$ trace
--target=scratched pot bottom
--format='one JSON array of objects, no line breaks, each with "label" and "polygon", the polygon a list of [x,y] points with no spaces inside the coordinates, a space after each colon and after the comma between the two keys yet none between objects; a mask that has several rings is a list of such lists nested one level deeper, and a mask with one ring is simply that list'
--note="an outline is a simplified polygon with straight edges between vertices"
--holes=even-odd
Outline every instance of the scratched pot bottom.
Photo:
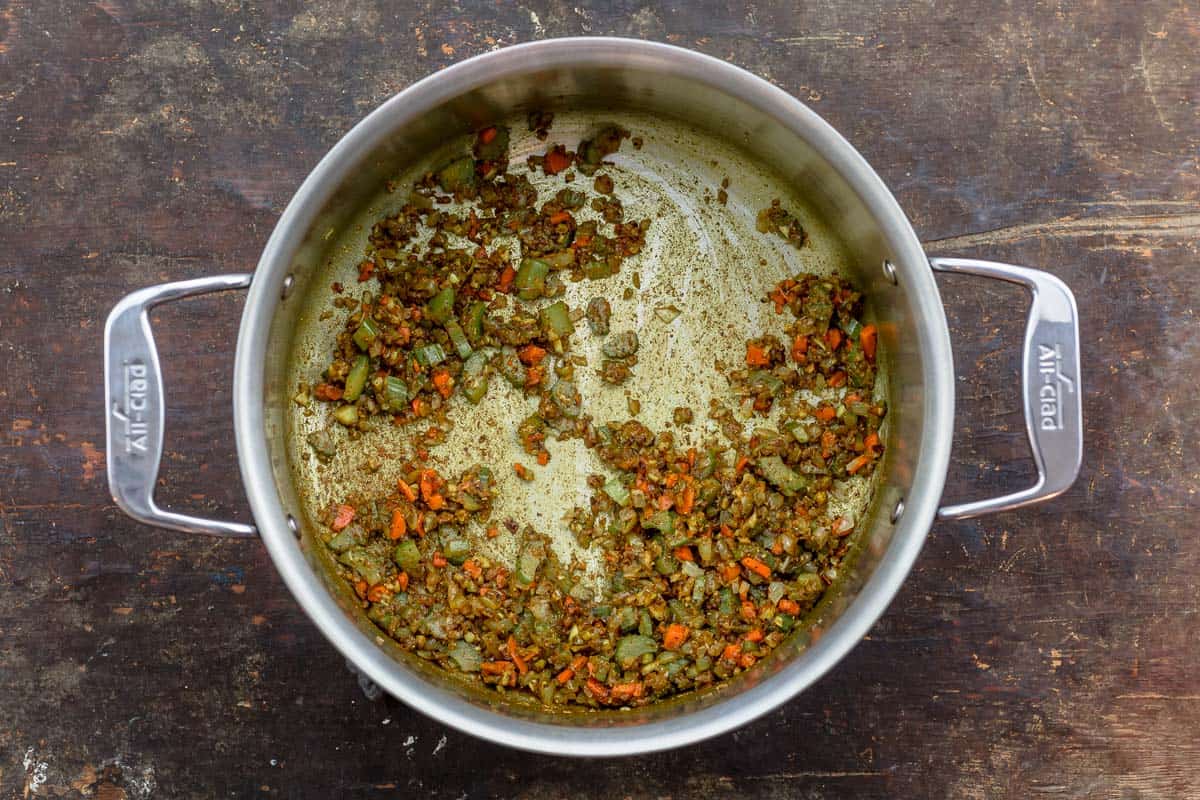
[{"label": "scratched pot bottom", "polygon": [[[763,298],[777,282],[800,271],[831,274],[847,264],[843,244],[793,189],[777,179],[769,168],[735,147],[681,124],[634,114],[567,113],[558,115],[545,143],[527,131],[524,118],[507,121],[512,132],[509,172],[527,175],[539,191],[539,205],[564,186],[562,178],[527,171],[524,158],[560,141],[570,148],[605,123],[619,123],[644,142],[638,150],[627,141],[602,172],[612,176],[628,219],[652,219],[643,252],[624,261],[617,276],[566,284],[565,302],[581,309],[595,296],[602,295],[612,304],[611,331],[636,330],[641,343],[632,377],[619,387],[602,383],[595,366],[575,371],[586,412],[598,423],[630,419],[630,399],[641,404],[636,418],[652,430],[674,430],[677,440],[695,444],[718,436],[717,425],[707,417],[710,398],[733,406],[727,382],[714,366],[718,360],[732,366],[742,362],[746,339],[772,333],[782,336],[786,315],[778,316]],[[430,448],[427,464],[450,476],[478,462],[492,467],[498,483],[491,522],[512,519],[547,534],[562,563],[577,563],[583,578],[594,586],[604,577],[600,550],[580,546],[563,520],[575,506],[588,504],[587,476],[610,473],[579,439],[546,442],[552,459],[542,467],[521,450],[515,429],[536,407],[536,401],[494,378],[483,402],[474,407],[457,394],[450,399],[449,418],[454,422],[443,444]],[[413,426],[395,426],[386,417],[356,439],[330,419],[330,407],[319,403],[304,407],[289,403],[288,453],[295,482],[310,521],[323,508],[354,493],[380,497],[393,491],[404,464],[413,457]],[[363,258],[371,225],[400,208],[415,177],[466,148],[464,136],[399,176],[395,194],[381,192],[356,221],[331,237],[326,261],[300,316],[290,360],[289,388],[318,382],[348,312],[333,308],[333,281],[357,291],[357,265]],[[800,217],[811,238],[801,250],[755,230],[756,214],[776,197]],[[871,495],[871,479],[854,478],[836,485],[830,506],[849,519],[861,519]],[[501,535],[489,540],[478,525],[465,531],[481,554],[511,566],[519,546],[518,537],[500,525]],[[325,464],[314,458],[305,439],[312,431],[332,426],[342,446]],[[599,366],[601,341],[580,324],[572,340],[572,351]],[[680,405],[693,409],[695,421],[690,426],[673,426],[672,413]],[[515,476],[514,461],[524,464],[535,476],[528,483]],[[729,178],[725,205],[716,200],[723,179]],[[587,206],[577,216],[582,221],[599,217]],[[518,263],[519,247],[514,238],[508,249]],[[876,392],[882,396],[887,377],[881,373]],[[580,175],[576,181],[589,191],[591,179]],[[667,305],[681,312],[668,322]]]}]

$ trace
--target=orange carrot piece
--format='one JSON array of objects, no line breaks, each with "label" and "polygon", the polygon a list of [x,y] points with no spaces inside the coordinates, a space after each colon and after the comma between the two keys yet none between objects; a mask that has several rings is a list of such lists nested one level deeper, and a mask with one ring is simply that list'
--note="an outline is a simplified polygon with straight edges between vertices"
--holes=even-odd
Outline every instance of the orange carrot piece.
[{"label": "orange carrot piece", "polygon": [[502,271],[497,283],[497,291],[504,293],[509,292],[516,276],[516,271],[511,265],[507,265]]},{"label": "orange carrot piece", "polygon": [[401,492],[409,502],[414,502],[416,499],[416,494],[413,489],[409,486],[405,480],[399,478],[398,483],[398,487]]},{"label": "orange carrot piece", "polygon": [[644,684],[641,682],[630,682],[632,683],[618,684],[613,686],[611,692],[611,696],[613,700],[626,700],[640,698],[644,692]]},{"label": "orange carrot piece", "polygon": [[604,701],[608,699],[609,695],[609,690],[601,683],[594,678],[589,677],[585,685],[585,689],[589,695],[600,701]]},{"label": "orange carrot piece", "polygon": [[759,628],[755,628],[746,634],[746,640],[752,642],[761,642],[764,638],[764,632]]},{"label": "orange carrot piece", "polygon": [[433,566],[439,568],[447,566],[448,560],[439,552],[435,552],[432,557],[431,561]]},{"label": "orange carrot piece", "polygon": [[448,371],[440,370],[433,374],[433,382],[436,389],[444,398],[448,398],[452,392],[452,380]]},{"label": "orange carrot piece", "polygon": [[729,564],[721,569],[721,578],[727,583],[731,582],[739,577],[741,573],[737,564]]},{"label": "orange carrot piece", "polygon": [[777,604],[778,609],[783,612],[794,615],[798,614],[800,610],[799,604],[792,600],[783,597]]},{"label": "orange carrot piece", "polygon": [[881,446],[880,439],[876,432],[872,432],[864,439],[864,445],[867,451],[874,451]]},{"label": "orange carrot piece", "polygon": [[743,600],[741,606],[741,614],[744,619],[748,621],[756,619],[758,611],[753,602],[749,600]]},{"label": "orange carrot piece", "polygon": [[799,335],[794,338],[791,350],[792,359],[797,363],[801,363],[805,361],[808,347],[808,337],[803,335]]},{"label": "orange carrot piece", "polygon": [[536,459],[538,464],[542,466],[546,466],[550,460],[550,456],[549,452],[545,450],[541,450],[537,455]]},{"label": "orange carrot piece", "polygon": [[831,350],[836,350],[843,338],[841,331],[836,328],[831,328],[826,332],[825,340]]},{"label": "orange carrot piece", "polygon": [[570,668],[566,668],[557,674],[556,679],[559,684],[564,684],[570,680],[574,676],[575,672]]},{"label": "orange carrot piece", "polygon": [[529,344],[518,350],[518,355],[521,362],[528,366],[535,366],[541,363],[547,352],[545,349],[534,344]]},{"label": "orange carrot piece", "polygon": [[485,674],[502,674],[510,670],[513,666],[509,661],[494,661],[492,662],[485,662],[481,664],[481,671]]},{"label": "orange carrot piece", "polygon": [[853,475],[871,462],[872,459],[870,455],[863,454],[850,461],[846,466],[847,473]]},{"label": "orange carrot piece", "polygon": [[524,674],[528,671],[528,666],[524,659],[520,656],[515,638],[510,635],[506,642],[507,651],[514,663],[515,663],[520,674]]},{"label": "orange carrot piece", "polygon": [[495,538],[499,536],[500,532],[498,526],[492,526],[487,528],[486,534],[487,538]]},{"label": "orange carrot piece", "polygon": [[861,329],[860,334],[860,342],[863,350],[868,360],[874,360],[876,355],[877,341],[877,327],[873,324],[868,324]]},{"label": "orange carrot piece", "polygon": [[472,559],[463,563],[462,570],[476,580],[480,579],[482,575],[482,567]]},{"label": "orange carrot piece", "polygon": [[379,602],[388,595],[388,591],[384,585],[380,584],[377,584],[370,587],[366,594],[366,599],[373,603]]},{"label": "orange carrot piece", "polygon": [[410,578],[406,572],[401,572],[397,578],[397,584],[402,592],[407,590]]},{"label": "orange carrot piece", "polygon": [[766,579],[771,578],[771,570],[769,566],[761,561],[749,556],[747,556],[741,559],[741,564],[748,569]]},{"label": "orange carrot piece", "polygon": [[663,644],[664,649],[669,650],[677,650],[686,640],[690,632],[687,626],[677,623],[673,623],[668,626],[664,635]]},{"label": "orange carrot piece", "polygon": [[839,370],[830,376],[827,382],[830,387],[837,388],[845,385],[847,380],[847,376],[845,372]]},{"label": "orange carrot piece", "polygon": [[831,430],[825,430],[822,434],[821,439],[822,453],[822,457],[827,459],[831,457],[836,447],[837,441],[836,435]]},{"label": "orange carrot piece", "polygon": [[828,422],[832,420],[836,417],[836,411],[832,406],[826,405],[822,405],[815,410],[814,415],[820,422]]},{"label": "orange carrot piece", "polygon": [[690,485],[684,488],[676,504],[677,510],[682,514],[689,514],[693,509],[695,498],[695,489]]},{"label": "orange carrot piece", "polygon": [[723,537],[728,538],[733,538],[733,532],[731,528],[726,524],[722,524],[720,528],[720,532]]},{"label": "orange carrot piece", "polygon": [[741,655],[742,650],[740,644],[729,644],[724,649],[722,653],[722,659],[730,661],[736,661]]},{"label": "orange carrot piece", "polygon": [[763,347],[752,342],[747,344],[745,362],[750,366],[768,366],[771,362],[766,352]]},{"label": "orange carrot piece", "polygon": [[681,546],[674,549],[673,553],[676,558],[681,561],[694,562],[695,558],[690,548],[686,546]]},{"label": "orange carrot piece", "polygon": [[750,460],[748,456],[743,455],[737,460],[735,467],[735,471],[738,475],[742,472],[749,463]]},{"label": "orange carrot piece", "polygon": [[348,526],[355,519],[355,509],[351,506],[342,504],[338,505],[335,516],[331,526],[334,531],[339,532]]},{"label": "orange carrot piece", "polygon": [[570,213],[562,209],[561,211],[557,212],[549,217],[549,222],[552,224],[558,224],[566,222],[572,218]]},{"label": "orange carrot piece", "polygon": [[399,509],[393,509],[389,531],[389,539],[396,540],[403,538],[407,531],[407,524],[403,512]]},{"label": "orange carrot piece", "polygon": [[570,157],[566,154],[565,150],[560,147],[551,150],[546,153],[544,157],[543,166],[544,170],[547,175],[554,175],[566,169],[570,166],[571,161]]}]

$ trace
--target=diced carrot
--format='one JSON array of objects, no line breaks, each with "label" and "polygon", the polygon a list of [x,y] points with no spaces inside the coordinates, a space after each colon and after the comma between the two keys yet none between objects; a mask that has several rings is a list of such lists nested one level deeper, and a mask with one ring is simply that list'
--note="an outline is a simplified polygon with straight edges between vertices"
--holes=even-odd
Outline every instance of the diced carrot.
[{"label": "diced carrot", "polygon": [[407,572],[401,572],[397,578],[397,584],[402,592],[407,590],[410,580]]},{"label": "diced carrot", "polygon": [[748,366],[769,366],[770,360],[765,349],[761,346],[752,342],[748,342],[746,348],[746,356],[745,360]]},{"label": "diced carrot", "polygon": [[449,398],[452,392],[452,380],[448,371],[444,370],[440,370],[435,372],[432,379],[435,387],[440,394],[445,398]]},{"label": "diced carrot", "polygon": [[733,538],[733,532],[731,528],[726,524],[722,524],[720,527],[720,532],[723,537],[728,538]]},{"label": "diced carrot", "polygon": [[681,561],[694,562],[695,558],[690,548],[686,546],[681,546],[674,549],[673,553],[676,558]]},{"label": "diced carrot", "polygon": [[398,483],[398,488],[408,501],[412,502],[416,500],[416,494],[413,489],[409,486],[405,480],[399,478]]},{"label": "diced carrot", "polygon": [[432,557],[431,562],[433,566],[439,568],[447,566],[448,562],[441,552],[435,552]]},{"label": "diced carrot", "polygon": [[559,684],[564,684],[570,680],[574,676],[575,672],[570,668],[566,668],[557,674],[556,679]]},{"label": "diced carrot", "polygon": [[738,660],[739,665],[746,669],[754,665],[757,659],[755,655],[750,653],[744,653]]},{"label": "diced carrot", "polygon": [[690,485],[684,488],[677,502],[676,507],[680,514],[690,514],[693,508],[695,499],[695,489]]},{"label": "diced carrot", "polygon": [[836,435],[831,430],[824,430],[821,436],[822,457],[827,459],[831,457],[836,447],[837,441]]},{"label": "diced carrot", "polygon": [[366,599],[368,588],[368,583],[364,580],[361,579],[355,582],[354,587],[355,592],[360,599]]},{"label": "diced carrot", "polygon": [[781,555],[783,552],[783,543],[781,537],[776,537],[772,543],[771,548],[771,552],[776,555]]},{"label": "diced carrot", "polygon": [[842,334],[840,330],[836,328],[831,328],[826,332],[825,340],[831,350],[836,350],[842,340]]},{"label": "diced carrot", "polygon": [[547,175],[554,175],[566,169],[570,166],[571,161],[570,157],[566,154],[565,149],[560,146],[547,152],[544,157],[543,166],[544,170]]},{"label": "diced carrot", "polygon": [[846,466],[847,473],[852,475],[854,474],[871,462],[872,458],[868,454],[863,454],[851,460]]},{"label": "diced carrot", "polygon": [[340,400],[343,396],[343,391],[341,387],[326,383],[319,383],[313,389],[313,394],[318,400],[327,401],[335,401]]},{"label": "diced carrot", "polygon": [[778,609],[783,612],[794,615],[798,614],[800,610],[799,604],[794,601],[787,598],[782,598],[777,604]]},{"label": "diced carrot", "polygon": [[831,375],[826,382],[830,387],[837,388],[845,385],[847,380],[847,376],[845,372],[839,370]]},{"label": "diced carrot", "polygon": [[495,538],[499,536],[500,532],[498,526],[492,526],[487,528],[486,533],[487,538]]},{"label": "diced carrot", "polygon": [[747,556],[741,559],[741,564],[748,569],[766,579],[771,578],[771,570],[769,566],[761,561],[749,556]]},{"label": "diced carrot", "polygon": [[508,653],[517,667],[520,674],[524,674],[528,671],[528,666],[522,657],[520,656],[515,638],[510,635],[507,640],[506,646]]},{"label": "diced carrot", "polygon": [[549,222],[552,224],[559,224],[572,219],[571,215],[568,211],[562,210],[557,212],[549,217]]},{"label": "diced carrot", "polygon": [[355,509],[351,506],[342,504],[337,506],[336,514],[331,526],[334,531],[339,532],[348,526],[355,519]]},{"label": "diced carrot", "polygon": [[407,525],[405,517],[401,509],[393,509],[389,531],[389,539],[396,540],[403,538],[407,531]]},{"label": "diced carrot", "polygon": [[592,237],[584,235],[576,237],[571,246],[574,250],[588,246],[592,242]]},{"label": "diced carrot", "polygon": [[421,472],[419,478],[419,486],[422,498],[428,503],[430,497],[436,494],[438,489],[442,483],[436,471],[432,469],[426,469]]},{"label": "diced carrot", "polygon": [[755,628],[746,634],[746,640],[752,642],[761,642],[764,638],[763,631],[759,628]]},{"label": "diced carrot", "polygon": [[791,351],[792,359],[799,364],[805,361],[808,347],[808,337],[803,335],[797,335],[793,342]]},{"label": "diced carrot", "polygon": [[529,387],[535,386],[542,382],[545,372],[544,368],[537,366],[527,368],[525,379],[525,385]]},{"label": "diced carrot", "polygon": [[748,456],[742,455],[738,460],[735,465],[735,471],[738,475],[742,472],[749,463],[750,460]]},{"label": "diced carrot", "polygon": [[741,656],[742,650],[741,646],[735,643],[727,645],[722,652],[722,659],[730,661],[736,661]]},{"label": "diced carrot", "polygon": [[366,594],[366,599],[369,601],[374,603],[383,600],[388,594],[387,588],[381,584],[377,584],[370,587]]},{"label": "diced carrot", "polygon": [[669,650],[677,650],[686,640],[690,632],[687,626],[677,623],[671,623],[667,628],[664,635],[663,644],[664,649]]},{"label": "diced carrot", "polygon": [[370,260],[365,260],[359,264],[358,282],[365,282],[371,278],[375,270],[376,266],[374,262]]},{"label": "diced carrot", "polygon": [[504,293],[508,293],[516,276],[516,270],[510,265],[506,265],[499,278],[497,284],[497,291]]},{"label": "diced carrot", "polygon": [[523,480],[531,480],[532,478],[531,474],[528,469],[522,463],[517,462],[513,464],[514,470],[518,477]]},{"label": "diced carrot", "polygon": [[425,512],[421,511],[418,515],[416,527],[417,535],[423,538],[425,534],[425,529],[424,525],[425,521]]},{"label": "diced carrot", "polygon": [[550,459],[550,453],[546,450],[542,450],[538,452],[536,459],[539,465],[543,466],[547,465]]},{"label": "diced carrot", "polygon": [[518,351],[519,360],[527,366],[535,366],[541,363],[547,352],[545,349],[534,344],[528,344]]},{"label": "diced carrot", "polygon": [[494,140],[497,134],[497,128],[493,126],[485,128],[479,132],[478,137],[481,144],[487,144]]},{"label": "diced carrot", "polygon": [[463,563],[462,567],[463,571],[476,580],[480,579],[482,575],[482,567],[472,559],[470,559]]},{"label": "diced carrot", "polygon": [[513,664],[507,661],[494,661],[492,662],[485,662],[481,664],[481,671],[485,674],[502,674],[513,668]]},{"label": "diced carrot", "polygon": [[642,697],[644,690],[644,684],[641,682],[630,682],[632,683],[618,684],[613,686],[611,692],[611,696],[613,700],[628,700]]},{"label": "diced carrot", "polygon": [[860,342],[864,352],[868,360],[874,360],[876,355],[877,341],[877,327],[873,324],[868,324],[863,327],[860,332]]},{"label": "diced carrot", "polygon": [[770,293],[769,298],[773,301],[776,314],[780,314],[785,306],[789,303],[790,298],[781,288],[777,287]]},{"label": "diced carrot", "polygon": [[739,577],[741,573],[737,564],[729,564],[721,569],[721,578],[727,583],[731,582]]},{"label": "diced carrot", "polygon": [[608,699],[609,695],[609,690],[601,683],[594,678],[589,678],[585,685],[585,689],[588,694],[598,700],[604,701]]},{"label": "diced carrot", "polygon": [[836,417],[836,411],[832,406],[826,405],[822,405],[815,410],[814,415],[820,422],[828,422],[832,420]]},{"label": "diced carrot", "polygon": [[880,438],[876,432],[871,432],[864,440],[864,446],[866,450],[872,452],[880,447]]},{"label": "diced carrot", "polygon": [[671,508],[674,503],[674,498],[669,494],[665,493],[660,495],[656,502],[656,505],[659,510],[667,510]]}]

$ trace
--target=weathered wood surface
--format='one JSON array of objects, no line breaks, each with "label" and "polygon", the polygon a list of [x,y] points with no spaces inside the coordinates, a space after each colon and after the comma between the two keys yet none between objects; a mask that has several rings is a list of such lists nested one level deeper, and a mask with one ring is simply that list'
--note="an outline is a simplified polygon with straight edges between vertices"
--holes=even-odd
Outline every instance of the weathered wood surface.
[{"label": "weathered wood surface", "polygon": [[[683,3],[662,7],[628,2],[403,4],[372,0],[297,2],[12,0],[0,4],[0,764],[0,795],[126,797],[570,797],[1200,797],[1200,596],[1197,301],[1200,297],[1200,8],[1189,2],[923,3]],[[808,101],[862,151],[896,193],[932,252],[982,255],[1051,269],[1076,290],[1083,319],[1087,442],[1083,476],[1066,497],[1038,509],[935,527],[911,579],[867,640],[811,691],[742,731],[677,753],[586,763],[518,754],[454,733],[392,701],[366,704],[341,659],[299,611],[257,541],[218,542],[149,529],[128,521],[106,497],[99,338],[106,310],[126,291],[155,282],[252,268],[277,216],[308,170],[351,124],[390,94],[455,60],[522,40],[590,32],[662,39],[732,60]],[[181,304],[158,314],[171,403],[164,494],[180,506],[246,519],[226,414],[238,296]],[[1019,294],[957,278],[942,282],[959,359],[959,431],[952,474],[955,497],[1016,487],[1031,476],[1016,401]]]}]

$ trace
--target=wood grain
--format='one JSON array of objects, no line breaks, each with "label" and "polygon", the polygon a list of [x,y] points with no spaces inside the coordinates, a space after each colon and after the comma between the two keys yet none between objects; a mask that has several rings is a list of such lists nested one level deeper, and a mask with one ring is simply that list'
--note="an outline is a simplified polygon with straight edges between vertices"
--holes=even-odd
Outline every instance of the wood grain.
[{"label": "wood grain", "polygon": [[[1197,301],[1200,297],[1200,9],[1190,2],[914,3],[785,3],[483,2],[395,4],[376,0],[282,0],[0,2],[0,566],[0,796],[125,797],[564,797],[1147,798],[1200,796],[1200,675],[1195,665],[1200,606]],[[731,60],[807,101],[855,144],[893,189],[933,254],[977,255],[1047,268],[1075,289],[1083,319],[1086,453],[1082,478],[1065,497],[1037,509],[935,527],[907,585],[864,643],[811,691],[741,731],[676,753],[586,763],[517,754],[453,732],[391,700],[367,704],[338,655],[299,611],[258,542],[217,542],[139,527],[115,509],[105,491],[100,370],[101,330],[107,309],[128,290],[159,281],[251,268],[285,202],[320,156],[358,119],[392,93],[454,61],[520,40],[608,33],[667,41]],[[158,319],[170,398],[163,496],[197,512],[247,518],[229,432],[227,391],[240,297],[228,296],[172,306]],[[950,497],[961,498],[1015,488],[1031,477],[1015,390],[1022,311],[1018,292],[949,278],[942,283],[957,352],[960,397]]]}]

